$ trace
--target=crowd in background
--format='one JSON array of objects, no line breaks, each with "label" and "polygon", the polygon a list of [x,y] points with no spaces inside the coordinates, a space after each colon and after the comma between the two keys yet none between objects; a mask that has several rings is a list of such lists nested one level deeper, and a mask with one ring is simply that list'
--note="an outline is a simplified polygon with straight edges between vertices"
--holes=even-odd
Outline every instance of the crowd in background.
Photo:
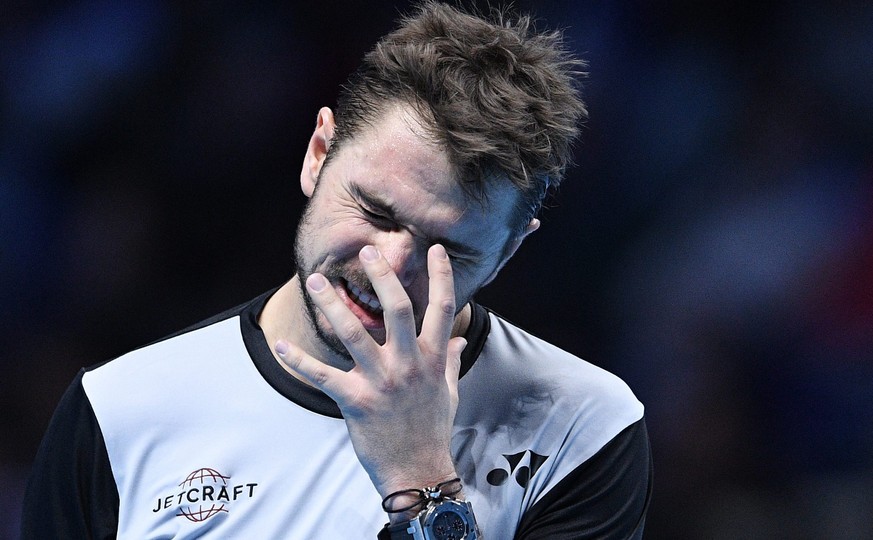
[{"label": "crowd in background", "polygon": [[[543,225],[478,300],[534,333],[625,378],[645,404],[655,461],[655,488],[647,539],[873,538],[873,3],[816,2],[589,2],[546,0],[514,2],[539,17],[543,27],[564,29],[568,45],[591,64],[583,89],[591,112],[573,169],[542,215]],[[27,472],[53,409],[77,370],[144,344],[277,286],[292,275],[291,239],[304,199],[297,184],[303,153],[320,105],[333,105],[339,85],[408,2],[175,2],[156,0],[21,1],[0,7],[0,459],[0,538],[14,538]],[[171,402],[154,414],[182,414]]]}]

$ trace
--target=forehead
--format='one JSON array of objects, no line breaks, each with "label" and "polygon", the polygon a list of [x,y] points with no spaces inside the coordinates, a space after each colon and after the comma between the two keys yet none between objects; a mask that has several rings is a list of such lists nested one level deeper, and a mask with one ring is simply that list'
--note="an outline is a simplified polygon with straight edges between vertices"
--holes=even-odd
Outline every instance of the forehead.
[{"label": "forehead", "polygon": [[389,110],[382,118],[350,140],[344,143],[335,159],[340,179],[348,187],[357,186],[391,204],[400,215],[409,214],[432,221],[431,225],[444,229],[436,232],[447,234],[448,230],[469,229],[481,235],[486,234],[494,240],[503,240],[508,237],[519,194],[509,182],[492,181],[485,190],[485,202],[480,202],[470,197],[461,186],[456,169],[451,163],[447,152],[434,143],[413,113],[400,105]]}]

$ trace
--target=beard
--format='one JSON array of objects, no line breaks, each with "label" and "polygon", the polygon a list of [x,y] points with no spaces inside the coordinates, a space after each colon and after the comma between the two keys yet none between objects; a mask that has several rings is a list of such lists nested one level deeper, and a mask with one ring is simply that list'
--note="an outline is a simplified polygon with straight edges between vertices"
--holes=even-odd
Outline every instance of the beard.
[{"label": "beard", "polygon": [[[344,360],[343,366],[337,366],[346,369],[351,369],[355,363],[350,353],[336,334],[324,328],[319,322],[318,309],[306,289],[306,279],[315,271],[307,266],[303,256],[304,249],[302,243],[311,222],[311,199],[305,207],[297,229],[294,245],[294,258],[300,291],[305,307],[306,317],[318,340],[325,346]],[[321,272],[330,282],[333,276],[340,275],[341,269],[339,264],[333,263]]]}]

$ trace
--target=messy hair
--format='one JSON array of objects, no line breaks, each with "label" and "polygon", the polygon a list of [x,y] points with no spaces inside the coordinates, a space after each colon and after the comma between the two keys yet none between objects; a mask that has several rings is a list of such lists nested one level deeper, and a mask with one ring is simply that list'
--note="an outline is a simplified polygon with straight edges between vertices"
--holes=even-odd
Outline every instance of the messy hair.
[{"label": "messy hair", "polygon": [[572,144],[578,135],[579,123],[587,118],[587,110],[579,95],[578,80],[586,65],[566,51],[560,31],[536,32],[530,16],[512,16],[505,10],[494,9],[488,16],[463,12],[457,8],[431,0],[426,0],[411,14],[400,19],[398,28],[382,38],[366,56],[341,90],[336,111],[336,128],[328,157],[368,126],[372,126],[389,108],[398,104],[411,106],[432,141],[445,150],[464,191],[475,200],[487,205],[487,189],[489,182],[510,180],[520,194],[511,225],[518,232],[539,212],[549,188],[557,187],[572,159]]}]

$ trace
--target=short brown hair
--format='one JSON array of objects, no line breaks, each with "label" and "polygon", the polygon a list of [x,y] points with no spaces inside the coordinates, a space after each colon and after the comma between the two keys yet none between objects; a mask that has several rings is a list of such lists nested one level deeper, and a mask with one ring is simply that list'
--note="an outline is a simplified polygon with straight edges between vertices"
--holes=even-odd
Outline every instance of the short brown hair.
[{"label": "short brown hair", "polygon": [[467,13],[446,4],[428,0],[420,4],[412,15],[401,18],[397,29],[383,37],[364,57],[360,66],[341,90],[335,115],[336,129],[330,149],[335,150],[377,119],[391,105],[399,103],[413,107],[423,125],[438,145],[445,148],[465,191],[476,200],[486,204],[487,183],[505,175],[520,192],[519,208],[510,225],[519,231],[537,214],[550,187],[557,187],[572,159],[572,145],[588,112],[579,95],[578,78],[586,65],[565,50],[561,32],[538,33],[529,16],[511,17],[506,10],[493,10],[489,17]]}]

